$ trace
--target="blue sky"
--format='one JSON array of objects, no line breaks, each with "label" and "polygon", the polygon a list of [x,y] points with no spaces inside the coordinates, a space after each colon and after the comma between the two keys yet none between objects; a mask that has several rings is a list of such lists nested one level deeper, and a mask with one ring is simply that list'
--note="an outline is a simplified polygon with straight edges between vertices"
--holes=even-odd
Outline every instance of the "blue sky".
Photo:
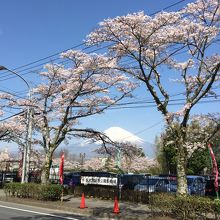
[{"label": "blue sky", "polygon": [[[153,1],[147,0],[79,0],[23,0],[17,1],[13,0],[1,1],[0,26],[0,64],[12,69],[29,63],[82,43],[83,39],[98,25],[96,24],[106,18],[118,16],[139,11],[145,11],[146,14],[151,14],[179,1],[177,0],[155,0]],[[115,126],[121,127],[133,133],[137,133],[139,137],[149,142],[154,142],[155,135],[159,135],[163,127],[163,123],[151,128],[150,127],[161,121],[162,118],[155,108],[149,107],[150,108],[131,109],[109,110],[105,114],[87,119],[82,122],[85,127],[92,127],[100,130],[104,130],[110,127]],[[0,77],[0,89],[10,91],[21,92],[26,89],[24,83],[18,78],[7,80]],[[23,71],[21,68],[19,74],[27,73],[23,76],[33,87],[37,80],[30,71]],[[136,93],[136,98],[142,100],[145,98],[145,88],[140,88]],[[168,10],[178,10],[192,0],[186,0],[181,3]],[[2,76],[6,73],[1,72]],[[205,107],[205,104],[200,105]]]},{"label": "blue sky", "polygon": [[[179,0],[158,0],[154,1],[138,0],[81,0],[34,0],[22,0],[18,1],[10,0],[5,1],[1,1],[0,26],[0,59],[3,64],[11,68],[15,68],[22,65],[36,60],[62,50],[69,48],[82,42],[86,35],[96,27],[98,22],[102,21],[103,19],[108,18],[144,10],[148,14],[150,14],[174,3]],[[180,8],[191,0],[185,0],[184,2],[170,9],[176,10]]]}]

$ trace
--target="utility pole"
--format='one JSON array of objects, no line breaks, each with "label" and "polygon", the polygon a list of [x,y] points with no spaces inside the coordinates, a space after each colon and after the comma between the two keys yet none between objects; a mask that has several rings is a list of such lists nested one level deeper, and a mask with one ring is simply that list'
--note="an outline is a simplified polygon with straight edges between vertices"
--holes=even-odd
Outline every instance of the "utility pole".
[{"label": "utility pole", "polygon": [[28,123],[28,128],[27,137],[28,135],[27,139],[28,137],[27,142],[27,169],[25,182],[28,182],[30,170],[30,158],[31,152],[32,148],[31,150],[32,134],[32,128],[33,128],[32,124],[33,120],[32,121],[33,114],[33,110],[32,106],[29,110],[28,118],[29,116]]},{"label": "utility pole", "polygon": [[116,163],[119,170],[121,169],[121,149],[119,148],[117,148],[116,162]]},{"label": "utility pole", "polygon": [[85,157],[87,155],[84,153],[80,153],[80,157],[81,161],[80,160],[81,166],[83,166]]},{"label": "utility pole", "polygon": [[[28,107],[27,112],[27,128],[26,141],[26,145],[24,149],[24,157],[22,173],[22,183],[26,182],[27,183],[29,178],[30,164],[30,154],[31,150],[32,132],[32,124],[33,108]],[[29,91],[29,100],[31,100],[31,91]]]},{"label": "utility pole", "polygon": [[[22,170],[22,174],[21,183],[22,183],[28,182],[30,163],[30,154],[32,138],[32,122],[33,108],[28,105],[27,110],[27,127],[26,142],[25,146],[23,150],[23,159]],[[28,100],[31,101],[31,89],[29,84],[24,78],[14,71],[9,69],[4,66],[0,65],[0,71],[3,70],[5,70],[10,72],[13,74],[14,74],[24,81],[26,85],[28,88]]]}]

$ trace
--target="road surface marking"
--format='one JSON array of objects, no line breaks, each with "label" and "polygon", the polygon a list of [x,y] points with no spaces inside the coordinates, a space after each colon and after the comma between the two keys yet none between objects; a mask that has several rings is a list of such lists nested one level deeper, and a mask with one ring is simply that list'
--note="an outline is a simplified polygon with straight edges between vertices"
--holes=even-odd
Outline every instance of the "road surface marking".
[{"label": "road surface marking", "polygon": [[32,213],[37,214],[48,216],[54,217],[58,217],[63,219],[74,220],[78,220],[80,219],[70,217],[66,217],[52,214],[39,212],[35,211],[28,210],[24,209],[17,208],[8,206],[0,205],[0,209],[1,207],[3,208],[15,210],[20,211]]}]

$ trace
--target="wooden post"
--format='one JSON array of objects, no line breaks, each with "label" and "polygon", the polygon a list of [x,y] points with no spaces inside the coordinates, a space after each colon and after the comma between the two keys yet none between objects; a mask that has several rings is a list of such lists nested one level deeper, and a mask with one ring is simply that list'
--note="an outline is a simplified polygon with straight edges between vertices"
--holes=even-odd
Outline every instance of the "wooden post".
[{"label": "wooden post", "polygon": [[61,199],[61,206],[63,203],[64,192],[64,188],[62,184],[62,186]]}]

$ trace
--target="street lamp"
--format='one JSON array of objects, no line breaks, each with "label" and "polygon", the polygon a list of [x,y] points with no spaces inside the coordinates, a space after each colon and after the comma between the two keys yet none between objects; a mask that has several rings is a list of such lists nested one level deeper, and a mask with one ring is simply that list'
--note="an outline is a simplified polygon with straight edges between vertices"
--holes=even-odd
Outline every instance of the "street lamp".
[{"label": "street lamp", "polygon": [[[31,147],[32,131],[32,113],[33,109],[28,105],[27,110],[27,129],[26,142],[26,146],[24,147],[23,154],[22,174],[22,177],[21,182],[23,183],[28,182],[29,171],[30,163],[30,151]],[[5,70],[10,72],[13,74],[14,74],[24,81],[26,85],[28,88],[28,99],[31,100],[31,90],[30,86],[26,80],[24,78],[14,71],[9,69],[4,66],[0,65],[0,71]]]}]

